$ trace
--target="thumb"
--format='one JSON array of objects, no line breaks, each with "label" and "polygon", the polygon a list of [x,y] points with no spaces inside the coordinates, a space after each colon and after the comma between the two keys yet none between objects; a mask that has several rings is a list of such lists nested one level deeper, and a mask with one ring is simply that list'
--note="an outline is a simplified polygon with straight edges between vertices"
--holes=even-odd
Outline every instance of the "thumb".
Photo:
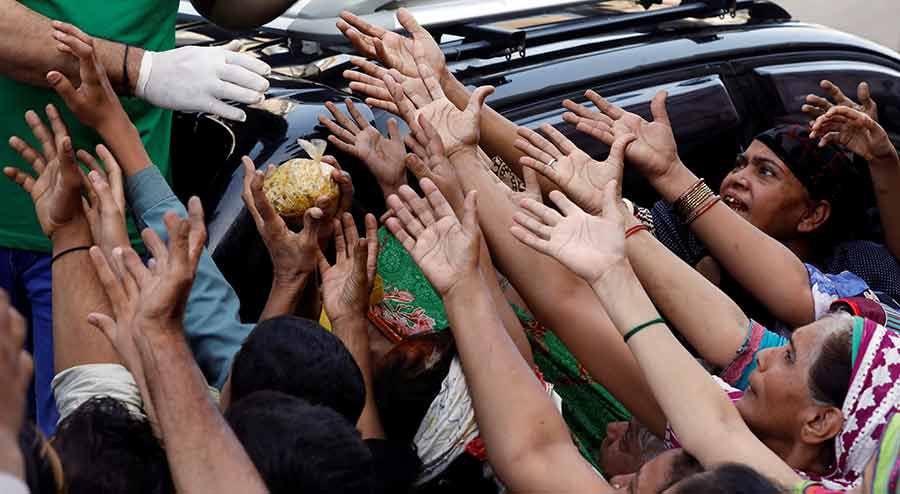
[{"label": "thumb", "polygon": [[655,96],[651,102],[651,113],[655,122],[663,123],[668,126],[671,125],[667,111],[666,104],[668,93],[665,91],[660,91]]},{"label": "thumb", "polygon": [[857,90],[857,94],[858,100],[860,105],[867,106],[870,104],[871,98],[870,88],[867,82],[864,81],[859,84]]},{"label": "thumb", "polygon": [[537,196],[539,201],[542,194],[540,181],[535,170],[532,168],[526,166],[522,168],[523,179],[525,184],[525,191],[530,194]]},{"label": "thumb", "polygon": [[63,74],[57,71],[51,71],[46,74],[46,80],[63,100],[69,108],[73,108],[77,103],[77,97],[76,90],[68,78]]},{"label": "thumb", "polygon": [[318,234],[321,223],[321,220],[324,216],[324,212],[319,207],[312,207],[306,211],[303,217],[303,229],[314,241],[318,238]]},{"label": "thumb", "polygon": [[408,153],[405,159],[405,164],[410,171],[419,179],[432,177],[431,171],[417,155]]},{"label": "thumb", "polygon": [[467,111],[471,111],[476,114],[479,114],[482,107],[487,97],[495,91],[494,86],[481,86],[476,89],[470,98],[467,107]]},{"label": "thumb", "polygon": [[612,144],[606,163],[621,168],[625,167],[624,166],[625,151],[628,145],[637,138],[634,134],[629,133],[617,137]]},{"label": "thumb", "polygon": [[92,312],[87,317],[89,323],[103,333],[115,348],[115,344],[118,327],[116,322],[112,318],[105,314]]},{"label": "thumb", "polygon": [[617,222],[621,220],[621,214],[618,208],[618,203],[619,199],[617,191],[618,181],[616,180],[610,180],[603,189],[602,194],[602,215],[603,217]]}]

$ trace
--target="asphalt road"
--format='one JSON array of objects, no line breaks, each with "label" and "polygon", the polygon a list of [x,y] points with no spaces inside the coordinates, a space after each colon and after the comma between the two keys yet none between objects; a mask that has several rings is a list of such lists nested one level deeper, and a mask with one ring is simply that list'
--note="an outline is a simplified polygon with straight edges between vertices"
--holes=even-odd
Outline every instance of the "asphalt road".
[{"label": "asphalt road", "polygon": [[900,0],[774,0],[784,7],[798,20],[827,25],[872,40],[895,50],[900,50]]}]

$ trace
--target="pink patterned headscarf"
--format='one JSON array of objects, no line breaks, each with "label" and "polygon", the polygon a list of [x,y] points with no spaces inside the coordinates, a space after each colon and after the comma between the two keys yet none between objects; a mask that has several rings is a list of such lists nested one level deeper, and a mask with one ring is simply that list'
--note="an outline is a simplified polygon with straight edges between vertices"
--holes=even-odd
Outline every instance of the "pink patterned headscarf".
[{"label": "pink patterned headscarf", "polygon": [[836,466],[834,472],[820,480],[829,488],[838,488],[852,486],[860,480],[867,462],[877,450],[879,442],[891,416],[900,409],[900,333],[869,319],[854,316],[853,337],[853,367],[850,386],[842,410],[845,420],[844,425],[835,442]]}]

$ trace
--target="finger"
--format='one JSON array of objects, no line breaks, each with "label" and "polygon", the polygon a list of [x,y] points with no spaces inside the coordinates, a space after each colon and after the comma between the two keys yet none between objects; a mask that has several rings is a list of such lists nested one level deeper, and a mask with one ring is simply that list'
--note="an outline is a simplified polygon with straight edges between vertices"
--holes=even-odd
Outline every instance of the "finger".
[{"label": "finger", "polygon": [[100,176],[105,178],[106,172],[104,168],[100,164],[94,157],[94,156],[85,150],[79,149],[76,153],[76,157],[80,162],[84,164],[92,171],[97,172]]},{"label": "finger", "polygon": [[629,144],[636,140],[636,135],[630,134],[624,134],[615,139],[612,145],[608,156],[605,162],[607,165],[611,165],[619,167],[624,167],[625,150]]},{"label": "finger", "polygon": [[615,120],[621,117],[625,114],[624,110],[609,102],[593,90],[587,90],[585,93],[585,97],[592,102],[596,106],[598,110],[612,119]]},{"label": "finger", "polygon": [[517,224],[513,224],[509,229],[510,233],[518,240],[525,245],[535,250],[535,251],[550,255],[551,251],[549,241],[539,238],[530,232],[526,230]]},{"label": "finger", "polygon": [[351,145],[334,135],[327,136],[327,140],[336,147],[342,152],[348,154],[352,156],[358,156],[358,151],[355,145]]},{"label": "finger", "polygon": [[455,217],[455,213],[449,203],[434,182],[427,178],[420,180],[420,188],[434,211],[434,215],[437,220],[445,217]]},{"label": "finger", "polygon": [[864,82],[860,82],[857,88],[857,95],[859,104],[865,107],[868,107],[873,104],[871,97],[871,93],[869,85],[867,82],[863,81]]},{"label": "finger", "polygon": [[808,115],[812,118],[817,118],[825,113],[826,109],[823,109],[822,107],[810,105],[809,104],[805,104],[800,107],[802,112]]},{"label": "finger", "polygon": [[[134,259],[125,260],[125,249],[116,246],[111,253],[113,262],[112,263],[114,270],[121,280],[124,291],[127,297],[132,300],[139,296],[139,292],[138,283],[128,267],[128,262],[136,262],[140,263],[140,260],[134,252],[130,249],[127,250],[134,255]],[[134,269],[142,278],[146,274],[138,268]]]},{"label": "finger", "polygon": [[430,36],[419,24],[410,11],[405,8],[398,9],[397,16],[396,14],[397,19],[407,32],[414,36],[423,34],[429,36]]},{"label": "finger", "polygon": [[545,123],[541,126],[541,130],[548,136],[555,146],[566,154],[569,154],[578,149],[575,145],[553,126]]},{"label": "finger", "polygon": [[366,214],[365,218],[366,242],[367,242],[366,267],[367,278],[371,284],[374,281],[377,270],[378,254],[379,249],[378,244],[378,225],[375,216],[371,214]]},{"label": "finger", "polygon": [[129,247],[124,249],[118,248],[113,250],[119,250],[118,256],[121,258],[125,268],[122,272],[123,281],[127,289],[133,289],[136,297],[139,294],[140,288],[148,283],[152,276],[150,271],[144,264],[141,259],[134,250]]},{"label": "finger", "polygon": [[158,266],[163,267],[168,263],[168,253],[165,244],[158,234],[150,228],[146,228],[141,233],[141,237],[145,245],[156,262]]},{"label": "finger", "polygon": [[415,175],[417,179],[428,178],[432,178],[432,172],[418,156],[414,154],[407,154],[405,160],[406,167]]},{"label": "finger", "polygon": [[303,230],[313,239],[317,239],[322,220],[324,217],[324,212],[321,208],[315,207],[311,207],[304,213],[303,222]]},{"label": "finger", "polygon": [[841,104],[845,103],[849,100],[837,85],[828,80],[824,80],[820,82],[820,86],[831,98],[833,102],[837,104]]},{"label": "finger", "polygon": [[106,171],[106,177],[115,198],[121,211],[125,210],[124,189],[124,184],[122,178],[122,172],[121,167],[116,159],[108,148],[103,144],[99,144],[96,148],[96,152],[102,161]]},{"label": "finger", "polygon": [[405,230],[401,221],[396,216],[387,219],[385,224],[388,229],[408,252],[412,252],[415,245],[415,239]]},{"label": "finger", "polygon": [[205,104],[206,112],[230,120],[238,121],[242,122],[246,121],[246,113],[242,110],[236,107],[214,98],[210,98]]},{"label": "finger", "polygon": [[825,147],[830,144],[842,145],[844,144],[841,133],[836,131],[832,131],[824,134],[821,138],[819,142],[819,147]]},{"label": "finger", "polygon": [[251,186],[256,170],[254,162],[247,156],[242,156],[242,163],[244,170],[242,197],[245,206],[250,213],[258,229],[262,228],[263,223],[259,213],[256,208],[253,194]]},{"label": "finger", "polygon": [[423,114],[420,114],[419,119],[420,129],[426,140],[424,143],[430,156],[445,156],[445,149],[439,133]]},{"label": "finger", "polygon": [[378,80],[375,84],[380,85],[382,84],[381,79],[387,72],[388,70],[364,58],[356,56],[351,56],[350,61],[353,65],[357,66],[363,73]]},{"label": "finger", "polygon": [[342,127],[348,131],[354,136],[360,132],[360,128],[342,111],[332,102],[326,102],[326,107],[332,114],[336,122]]},{"label": "finger", "polygon": [[407,147],[418,157],[422,159],[428,159],[428,154],[426,150],[421,143],[417,140],[416,136],[416,132],[412,132],[404,137],[404,142]]},{"label": "finger", "polygon": [[668,95],[667,91],[659,91],[652,100],[650,106],[651,112],[654,122],[662,123],[668,126],[671,126],[667,111],[667,107],[666,103]]},{"label": "finger", "polygon": [[559,223],[564,218],[557,211],[539,202],[529,198],[525,198],[520,201],[520,205],[525,211],[530,213],[544,224],[552,227]]},{"label": "finger", "polygon": [[559,159],[563,157],[563,153],[554,145],[541,134],[525,127],[520,127],[518,130],[518,135],[525,138],[531,145],[541,150],[549,157],[548,162],[552,159],[555,158]]},{"label": "finger", "polygon": [[319,114],[318,117],[319,122],[327,128],[329,132],[347,144],[354,145],[356,140],[356,136],[333,120],[328,118],[324,115]]},{"label": "finger", "polygon": [[106,258],[99,247],[94,246],[89,249],[89,255],[94,266],[95,270],[107,296],[112,304],[114,308],[123,306],[127,302],[123,285],[119,278],[115,275]]},{"label": "finger", "polygon": [[470,111],[477,115],[479,115],[487,97],[494,93],[495,89],[493,86],[481,86],[475,90],[469,100],[467,107],[467,111]]},{"label": "finger", "polygon": [[548,240],[552,237],[552,228],[542,223],[530,215],[520,212],[516,212],[513,217],[514,222],[521,227],[525,229],[541,239]]},{"label": "finger", "polygon": [[[388,199],[388,206],[394,210],[396,216],[402,223],[405,230],[411,234],[414,238],[418,238],[424,231],[425,227],[412,212],[411,207],[408,203],[397,195],[391,195]],[[412,189],[405,185],[400,187],[399,193],[403,193],[405,189]],[[418,197],[413,190],[411,194]]]},{"label": "finger", "polygon": [[268,80],[261,75],[238,65],[227,64],[219,69],[219,77],[224,81],[230,83],[258,94],[264,93],[268,90],[270,85]]},{"label": "finger", "polygon": [[105,314],[93,312],[87,315],[87,320],[90,324],[101,332],[109,341],[114,348],[116,347],[117,335],[118,327],[114,319]]},{"label": "finger", "polygon": [[565,216],[568,216],[575,213],[582,212],[580,208],[561,192],[556,190],[550,192],[549,197],[551,200]]},{"label": "finger", "polygon": [[403,138],[403,136],[400,130],[397,120],[393,118],[389,118],[387,122],[387,127],[388,133],[390,140],[395,141]]},{"label": "finger", "polygon": [[35,150],[23,140],[16,136],[12,136],[9,141],[9,145],[39,174],[43,173],[46,166],[46,164],[41,154]]},{"label": "finger", "polygon": [[16,308],[8,304],[7,301],[5,311],[8,318],[6,322],[9,329],[7,337],[8,337],[12,348],[18,351],[22,351],[27,335],[27,326],[26,321],[21,315]]},{"label": "finger", "polygon": [[316,253],[317,261],[318,268],[320,273],[323,274],[327,272],[331,267],[325,256],[322,252],[321,249],[317,249]]},{"label": "finger", "polygon": [[353,217],[350,213],[343,213],[341,216],[341,221],[344,231],[344,235],[347,247],[348,253],[349,254],[357,243],[359,236]]},{"label": "finger", "polygon": [[75,88],[69,79],[63,74],[57,71],[51,71],[46,74],[46,79],[48,83],[61,98],[68,107],[72,108],[78,106],[79,104],[77,93]]},{"label": "finger", "polygon": [[621,199],[617,191],[618,184],[617,180],[610,180],[605,186],[602,191],[602,217],[619,222],[621,222],[622,218],[618,205]]},{"label": "finger", "polygon": [[271,67],[266,63],[253,56],[243,53],[227,51],[225,55],[225,60],[227,64],[238,66],[248,70],[260,76],[268,76],[271,72]]},{"label": "finger", "polygon": [[340,218],[333,218],[332,223],[333,233],[335,245],[336,258],[336,262],[340,262],[341,260],[346,259],[347,254],[345,237]]},{"label": "finger", "polygon": [[575,129],[586,134],[599,141],[607,145],[611,145],[615,138],[613,133],[608,129],[600,126],[585,124],[587,123],[578,123]]},{"label": "finger", "polygon": [[423,200],[409,187],[399,189],[398,193],[403,200],[408,204],[409,204],[419,221],[423,224],[425,228],[434,224],[436,220],[429,205],[428,201]]},{"label": "finger", "polygon": [[520,158],[520,163],[523,167],[523,174],[526,169],[531,171],[531,173],[537,172],[544,176],[552,182],[558,185],[561,180],[561,178],[557,170],[547,165],[547,163],[540,162],[528,156],[524,156]]},{"label": "finger", "polygon": [[255,104],[260,102],[265,98],[262,93],[245,88],[232,83],[222,81],[218,84],[213,92],[216,97],[222,100],[230,100],[245,104]]},{"label": "finger", "polygon": [[343,212],[349,210],[352,205],[354,190],[354,186],[351,178],[348,172],[340,170],[339,166],[335,160],[334,165],[337,169],[332,172],[332,177],[338,185],[339,191],[339,198],[338,211]]},{"label": "finger", "polygon": [[828,100],[819,96],[812,94],[807,95],[805,100],[807,105],[817,108],[822,112],[826,111],[833,106]]},{"label": "finger", "polygon": [[375,39],[363,34],[345,22],[339,20],[336,24],[343,34],[360,53],[365,56],[376,59],[380,58],[378,53],[374,44]]},{"label": "finger", "polygon": [[44,158],[47,161],[52,161],[56,156],[56,144],[52,135],[36,112],[32,110],[28,110],[25,115],[25,119],[33,134],[41,144]]},{"label": "finger", "polygon": [[190,231],[190,227],[189,222],[183,219],[171,210],[164,215],[164,222],[166,226],[168,238],[168,262],[171,268],[179,270],[188,268],[188,239]]},{"label": "finger", "polygon": [[356,107],[353,102],[350,98],[345,98],[345,105],[348,109],[351,115],[355,121],[358,125],[360,130],[364,129],[371,126],[369,122]]},{"label": "finger", "polygon": [[349,87],[355,92],[358,92],[368,96],[386,100],[391,100],[391,95],[381,79],[359,72],[350,70],[343,72],[344,78],[350,81]]},{"label": "finger", "polygon": [[250,189],[253,199],[255,207],[262,221],[266,224],[270,224],[274,225],[278,224],[280,217],[277,213],[265,194],[263,186],[264,182],[264,175],[258,170],[253,173],[250,184]]},{"label": "finger", "polygon": [[[539,140],[532,138],[526,138],[516,139],[513,144],[515,148],[523,152],[527,156],[529,156],[541,162],[546,163],[550,162],[558,155],[562,157],[561,153],[553,147],[550,143],[545,141],[544,145],[549,149],[553,149],[554,151],[554,155],[534,145],[530,140],[533,139],[537,142],[541,142]],[[521,136],[528,135],[528,132],[534,133],[528,129],[526,133],[521,127],[517,133]]]},{"label": "finger", "polygon": [[540,181],[538,177],[538,173],[532,168],[529,166],[525,166],[522,170],[523,178],[525,185],[525,191],[530,194],[536,197],[541,197],[542,192],[541,191]]},{"label": "finger", "polygon": [[346,10],[341,12],[340,17],[341,19],[361,33],[377,38],[382,38],[387,32],[386,30],[378,26],[369,23],[361,18]]},{"label": "finger", "polygon": [[390,76],[385,76],[383,80],[391,94],[393,102],[398,108],[401,117],[409,124],[411,129],[415,130],[419,126],[415,120],[415,107],[406,95],[401,86],[396,83]]},{"label": "finger", "polygon": [[418,63],[417,68],[422,79],[427,89],[433,100],[444,98],[445,96],[438,79],[433,69],[428,65],[424,63]]},{"label": "finger", "polygon": [[564,108],[568,109],[571,113],[564,114],[564,119],[573,118],[582,118],[590,120],[603,122],[612,126],[613,120],[608,116],[599,111],[590,109],[583,105],[576,103],[572,100],[566,99],[563,103]]},{"label": "finger", "polygon": [[385,111],[395,115],[402,116],[399,108],[396,104],[392,102],[392,99],[382,100],[374,98],[366,98],[365,103],[372,108],[377,108]]},{"label": "finger", "polygon": [[56,143],[56,148],[59,153],[66,154],[60,149],[63,139],[68,137],[68,131],[66,126],[62,119],[58,110],[53,104],[48,104],[46,107],[46,113],[51,126],[52,131],[55,137]]},{"label": "finger", "polygon": [[28,193],[30,194],[34,186],[35,180],[25,172],[17,168],[9,167],[4,167],[3,172],[9,179],[17,184]]},{"label": "finger", "polygon": [[206,227],[204,217],[204,211],[201,200],[196,196],[192,196],[188,202],[188,219],[190,227],[188,237],[188,260],[190,269],[195,269],[204,248],[207,236]]}]

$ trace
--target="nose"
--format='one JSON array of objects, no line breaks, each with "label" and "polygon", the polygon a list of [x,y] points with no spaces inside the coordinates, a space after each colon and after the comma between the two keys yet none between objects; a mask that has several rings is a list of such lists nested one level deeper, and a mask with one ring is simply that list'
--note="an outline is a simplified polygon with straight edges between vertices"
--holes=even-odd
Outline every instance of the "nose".
[{"label": "nose", "polygon": [[741,189],[748,190],[750,186],[749,173],[750,166],[745,166],[741,168],[733,170],[726,178],[726,182],[730,182],[731,185]]},{"label": "nose", "polygon": [[631,482],[636,473],[615,476],[610,479],[610,483],[614,489],[618,489],[629,486]]},{"label": "nose", "polygon": [[756,357],[757,361],[757,369],[761,372],[765,371],[768,365],[770,359],[769,355],[770,356],[775,349],[770,347],[765,349],[758,352]]}]

